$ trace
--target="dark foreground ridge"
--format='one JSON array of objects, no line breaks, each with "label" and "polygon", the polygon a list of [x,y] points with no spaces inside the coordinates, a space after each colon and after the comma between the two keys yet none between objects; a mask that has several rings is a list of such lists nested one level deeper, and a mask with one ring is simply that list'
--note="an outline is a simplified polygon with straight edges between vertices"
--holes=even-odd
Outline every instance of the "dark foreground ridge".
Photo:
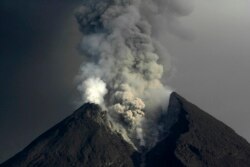
[{"label": "dark foreground ridge", "polygon": [[100,106],[93,104],[85,104],[71,115],[61,122],[40,136],[22,151],[1,165],[1,167],[87,167],[110,166],[118,167],[119,166],[134,166],[131,157],[135,150],[119,136],[112,133],[106,126],[105,113],[101,111]]},{"label": "dark foreground ridge", "polygon": [[5,162],[0,167],[138,167],[142,166],[151,167],[176,167],[180,166],[201,167],[205,166],[210,167],[250,167],[250,144],[244,139],[238,135],[230,128],[221,122],[204,112],[194,105],[190,103],[176,93],[172,93],[167,114],[163,116],[161,122],[166,122],[166,128],[171,121],[170,131],[156,146],[149,151],[144,153],[139,153],[130,145],[123,140],[121,136],[110,131],[107,126],[106,113],[101,111],[100,107],[94,104],[85,104],[70,116],[40,136],[23,150]]}]

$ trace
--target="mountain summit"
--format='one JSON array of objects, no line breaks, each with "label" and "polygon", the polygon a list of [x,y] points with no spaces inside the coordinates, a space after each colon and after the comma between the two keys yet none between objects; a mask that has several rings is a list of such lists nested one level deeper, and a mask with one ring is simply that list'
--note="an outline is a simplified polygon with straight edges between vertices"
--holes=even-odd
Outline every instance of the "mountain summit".
[{"label": "mountain summit", "polygon": [[123,140],[122,136],[110,130],[106,116],[106,112],[102,111],[98,105],[86,103],[71,115],[40,136],[23,150],[2,164],[1,163],[0,167],[83,167],[139,167],[143,166],[148,167],[167,167],[190,166],[201,167],[205,166],[210,167],[229,167],[231,166],[250,167],[250,144],[244,139],[238,135],[230,128],[221,122],[217,120],[194,105],[190,103],[176,93],[171,93],[167,115],[163,117],[159,120],[167,125],[172,122],[168,132],[152,149],[143,152],[139,152],[127,142]]}]

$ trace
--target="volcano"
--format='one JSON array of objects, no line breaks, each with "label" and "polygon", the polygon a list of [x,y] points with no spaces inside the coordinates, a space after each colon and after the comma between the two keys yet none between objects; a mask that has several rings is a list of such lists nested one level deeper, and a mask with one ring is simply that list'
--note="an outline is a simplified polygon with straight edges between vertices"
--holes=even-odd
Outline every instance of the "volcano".
[{"label": "volcano", "polygon": [[172,122],[167,134],[152,148],[146,151],[138,151],[130,144],[123,139],[121,135],[110,130],[105,112],[97,105],[89,103],[85,104],[68,117],[37,138],[23,150],[2,164],[1,167],[138,167],[142,166],[149,167],[170,167],[187,166],[198,167],[202,166],[213,167],[237,167],[250,167],[250,144],[244,139],[235,133],[232,129],[203,111],[180,96],[176,93],[172,93],[170,99],[167,114],[158,121],[168,124]]}]

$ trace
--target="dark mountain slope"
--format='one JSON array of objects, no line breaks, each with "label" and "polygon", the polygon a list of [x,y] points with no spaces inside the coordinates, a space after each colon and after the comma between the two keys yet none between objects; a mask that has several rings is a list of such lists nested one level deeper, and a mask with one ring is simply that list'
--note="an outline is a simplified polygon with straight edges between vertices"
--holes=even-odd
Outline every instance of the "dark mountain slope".
[{"label": "dark mountain slope", "polygon": [[146,166],[168,166],[175,167],[179,166],[202,167],[204,166],[209,167],[250,167],[250,144],[244,139],[235,133],[232,129],[203,111],[196,106],[187,101],[176,93],[172,93],[169,106],[168,112],[179,112],[178,120],[172,127],[168,136],[157,144],[154,148],[147,153],[146,158]]},{"label": "dark mountain slope", "polygon": [[194,105],[190,103],[180,96],[175,94],[176,98],[178,98],[181,103],[183,109],[186,113],[186,118],[189,124],[188,128],[188,132],[184,133],[177,141],[177,146],[175,152],[177,157],[187,166],[209,166],[213,167],[217,166],[224,167],[222,166],[228,167],[232,166],[233,167],[250,167],[250,144],[244,139],[238,135],[230,128],[221,122],[204,112]]},{"label": "dark mountain slope", "polygon": [[73,114],[39,137],[22,151],[0,166],[3,167],[63,167],[72,166],[81,167],[85,166],[94,167],[110,166],[115,167],[120,167],[133,166],[132,158],[131,157],[134,151],[132,147],[128,144],[119,136],[111,132],[105,125],[105,113],[101,111],[99,106],[92,104],[85,104]]},{"label": "dark mountain slope", "polygon": [[1,167],[21,167],[25,166],[46,167],[78,167],[82,166],[91,167],[104,167],[108,166],[115,167],[137,167],[141,166],[152,167],[176,167],[180,166],[201,167],[205,166],[210,167],[237,167],[250,167],[250,146],[248,142],[238,135],[230,128],[221,122],[204,112],[194,105],[190,103],[176,93],[172,93],[167,114],[163,115],[158,123],[164,124],[169,130],[158,144],[148,152],[138,153],[127,143],[123,140],[121,136],[110,131],[107,126],[105,114],[97,105],[91,104],[86,104],[66,119],[39,137],[22,151],[1,165]]}]

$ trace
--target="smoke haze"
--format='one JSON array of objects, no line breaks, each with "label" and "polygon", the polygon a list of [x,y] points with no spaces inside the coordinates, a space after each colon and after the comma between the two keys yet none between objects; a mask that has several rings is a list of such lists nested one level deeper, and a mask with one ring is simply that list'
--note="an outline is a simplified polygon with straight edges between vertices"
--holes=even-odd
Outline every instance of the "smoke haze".
[{"label": "smoke haze", "polygon": [[102,106],[104,102],[104,96],[107,92],[106,85],[103,81],[98,78],[89,78],[82,83],[84,84],[79,85],[78,88],[79,91],[82,92],[83,95],[82,100],[86,103],[93,103],[98,104]]},{"label": "smoke haze", "polygon": [[[77,56],[76,47],[81,35],[78,30],[78,26],[73,16],[73,11],[79,4],[72,5],[79,0],[28,0],[24,1],[16,0],[0,0],[0,20],[1,24],[0,31],[1,35],[0,42],[0,65],[1,88],[0,99],[0,161],[2,162],[22,149],[40,134],[70,114],[75,109],[71,104],[71,93],[76,87],[72,82],[84,57]],[[250,23],[249,0],[219,0],[195,0],[195,9],[189,16],[180,18],[180,14],[172,14],[172,17],[178,17],[178,19],[165,19],[160,21],[169,22],[174,26],[153,25],[158,31],[151,31],[162,43],[161,54],[167,54],[164,50],[166,45],[171,55],[172,68],[170,73],[163,72],[163,83],[168,76],[168,83],[179,93],[206,111],[229,125],[238,133],[250,141],[250,135],[249,122],[250,118],[249,109],[250,82],[249,77],[250,65],[250,40],[249,35]],[[168,64],[169,56],[159,58],[161,64]],[[195,36],[194,40],[189,40],[192,36],[187,28],[191,29]],[[178,71],[172,76],[174,66]],[[189,6],[187,12],[193,9],[189,2]]]},{"label": "smoke haze", "polygon": [[[157,141],[157,126],[147,126],[157,122],[160,115],[155,111],[160,109],[165,110],[167,105],[171,89],[166,86],[163,81],[163,75],[167,76],[170,72],[170,58],[167,51],[158,38],[159,35],[169,32],[179,33],[175,29],[180,26],[178,23],[178,17],[187,15],[191,12],[192,8],[189,2],[181,0],[176,1],[150,0],[145,1],[137,0],[84,0],[82,6],[76,11],[76,17],[80,25],[80,29],[83,34],[80,50],[85,57],[85,60],[78,75],[79,89],[82,94],[84,101],[94,102],[103,105],[107,108],[111,120],[116,127],[120,127],[123,129],[115,128],[119,133],[126,131],[125,138],[130,138],[135,145],[142,144],[147,146],[152,145]],[[99,83],[92,83],[94,77]],[[100,82],[103,89],[100,89]],[[155,133],[152,138],[152,131]]]}]

